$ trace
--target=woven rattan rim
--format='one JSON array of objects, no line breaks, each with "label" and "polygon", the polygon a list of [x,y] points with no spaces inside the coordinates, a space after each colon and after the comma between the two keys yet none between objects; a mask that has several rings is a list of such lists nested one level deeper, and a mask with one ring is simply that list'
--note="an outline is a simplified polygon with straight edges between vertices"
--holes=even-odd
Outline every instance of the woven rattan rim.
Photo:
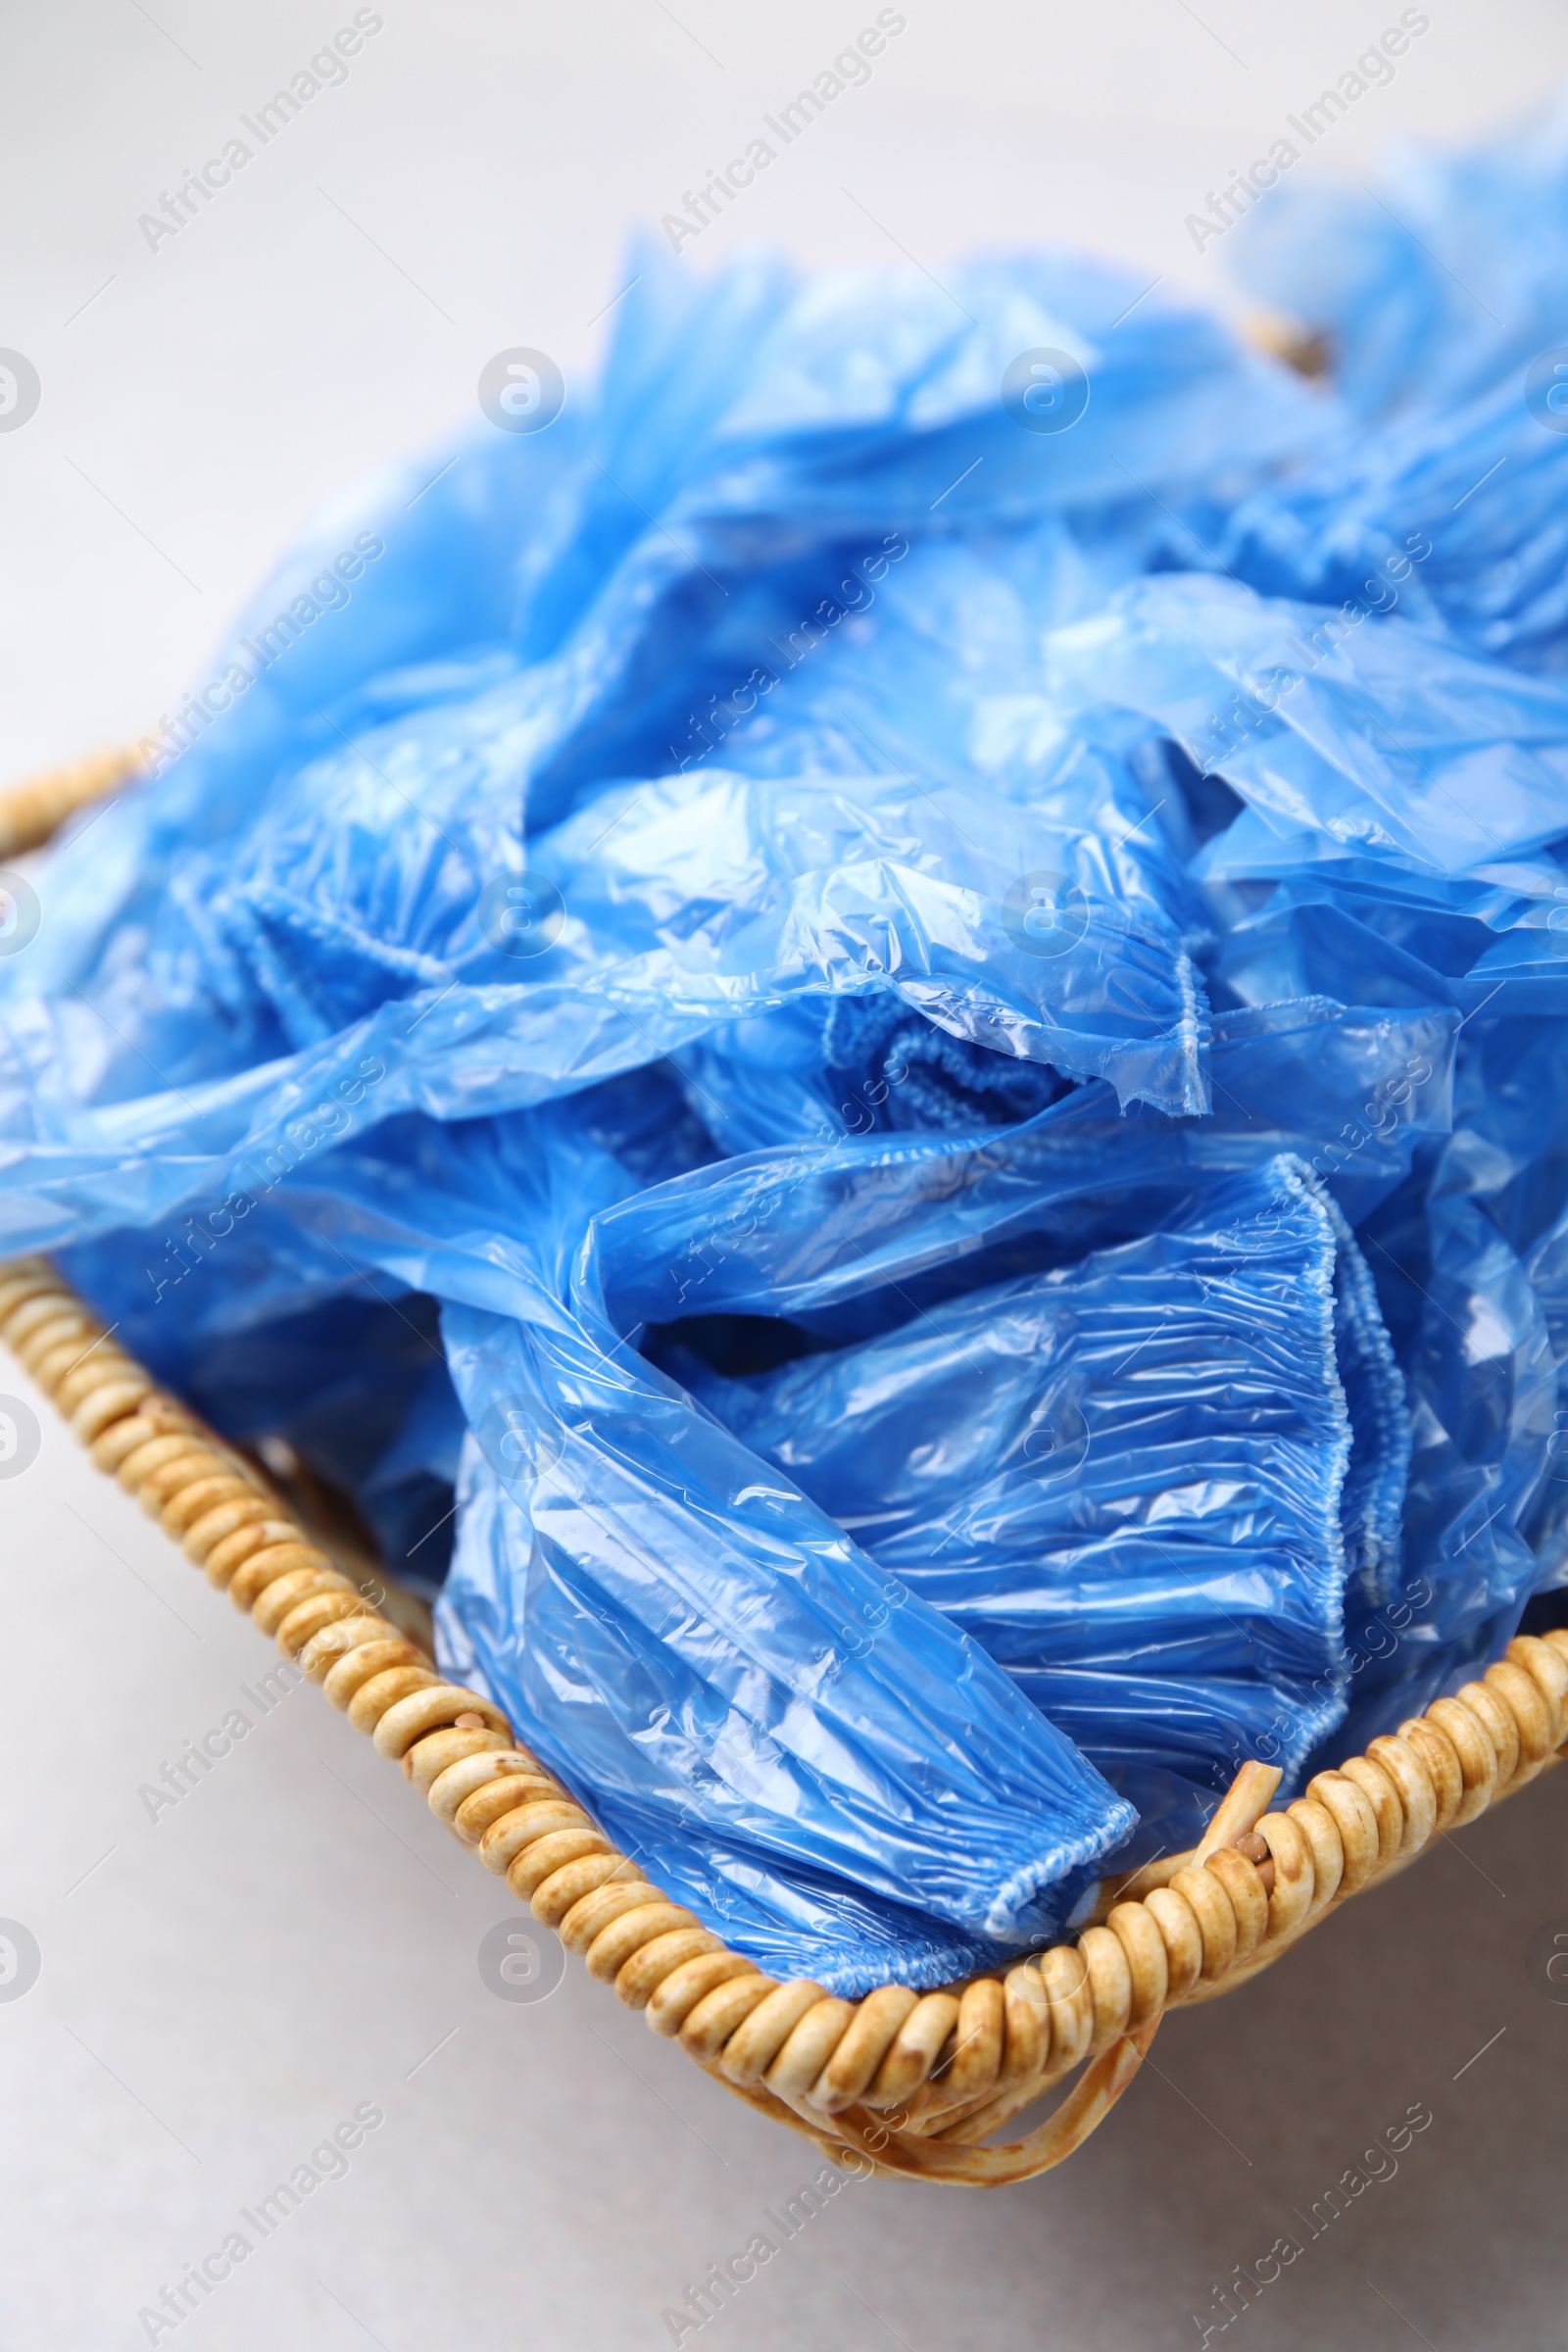
[{"label": "woven rattan rim", "polygon": [[133,750],[95,755],[66,767],[51,770],[0,794],[0,859],[18,856],[42,846],[75,810],[108,796],[117,786],[142,773],[138,754]]},{"label": "woven rattan rim", "polygon": [[[892,2173],[985,2186],[1027,2178],[1060,2161],[1097,2126],[1132,2078],[1165,2010],[1228,1989],[1269,1964],[1341,1902],[1412,1859],[1434,1836],[1466,1823],[1554,1762],[1568,1733],[1568,1631],[1515,1639],[1504,1661],[1335,1771],[1321,1773],[1284,1811],[1266,1811],[1280,1776],[1272,1767],[1245,1764],[1200,1847],[1124,1880],[1101,1922],[1008,1971],[925,1994],[888,1984],[853,2002],[803,1980],[781,1984],[724,1945],[615,1848],[484,1698],[442,1678],[425,1650],[366,1605],[358,1589],[305,1534],[258,1469],[206,1429],[122,1350],[45,1260],[34,1256],[0,1266],[0,1335],[90,1450],[184,1550],[423,1794],[434,1812],[618,1996],[753,2105],[810,2133],[831,2157]],[[978,2144],[1087,2058],[1085,2075],[1047,2122],[1011,2146]]]},{"label": "woven rattan rim", "polygon": [[[1246,1763],[1199,1846],[1115,1883],[1094,1925],[1009,1970],[925,1994],[888,1984],[852,2002],[805,1980],[780,1983],[732,1951],[618,1852],[488,1700],[444,1680],[424,1648],[366,1604],[358,1588],[309,1537],[256,1465],[228,1447],[125,1353],[43,1257],[0,1263],[0,1335],[92,1453],[184,1549],[421,1791],[436,1814],[620,1998],[752,2106],[809,2134],[830,2158],[865,2170],[983,2187],[1024,2180],[1056,2165],[1090,2134],[1132,2080],[1165,2011],[1229,1990],[1274,1961],[1345,1900],[1410,1862],[1433,1838],[1467,1823],[1556,1762],[1568,1737],[1568,1631],[1515,1638],[1500,1663],[1271,1812],[1278,1771]],[[106,758],[0,796],[0,857],[37,846],[73,810],[130,775],[133,760]],[[1047,2121],[1010,2145],[981,2143],[1087,2060],[1082,2077]]]}]

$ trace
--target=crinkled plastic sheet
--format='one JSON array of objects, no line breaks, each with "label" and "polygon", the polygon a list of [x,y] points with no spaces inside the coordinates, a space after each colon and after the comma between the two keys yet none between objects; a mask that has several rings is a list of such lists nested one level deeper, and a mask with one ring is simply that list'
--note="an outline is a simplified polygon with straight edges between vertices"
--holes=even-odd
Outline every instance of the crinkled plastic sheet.
[{"label": "crinkled plastic sheet", "polygon": [[[915,1313],[890,1333],[748,1379],[715,1378],[699,1360],[683,1364],[687,1387],[754,1451],[773,1463],[853,1534],[872,1558],[955,1620],[1018,1678],[1072,1666],[1142,1676],[1258,1680],[1288,1709],[1293,1690],[1321,1688],[1319,1703],[1300,1710],[1281,1750],[1292,1771],[1342,1715],[1343,1607],[1348,1566],[1380,1568],[1395,1544],[1410,1446],[1400,1384],[1354,1242],[1297,1162],[1282,1158],[1204,1191],[1200,1207],[1157,1231],[1041,1273],[972,1290]],[[1116,1780],[1113,1761],[1087,1750]]]},{"label": "crinkled plastic sheet", "polygon": [[[843,1988],[944,1982],[1054,1933],[1106,1861],[1190,1842],[1243,1754],[1302,1774],[1388,1729],[1500,1650],[1532,1592],[1568,1585],[1568,1143],[1563,1139],[1568,449],[1535,367],[1560,330],[1568,115],[1472,157],[1406,161],[1396,208],[1287,183],[1239,239],[1250,283],[1330,340],[1334,382],[1311,386],[1141,280],[1060,255],[978,263],[941,291],[914,272],[804,280],[755,260],[707,281],[646,250],[601,380],[537,435],[467,431],[323,514],[246,612],[209,674],[243,680],[223,717],[43,863],[39,936],[0,967],[0,1215],[9,1248],[50,1247],[135,1350],[237,1439],[282,1436],[359,1504],[395,1570],[435,1593],[443,1661],[481,1683],[654,1878],[763,1965]],[[1069,432],[1021,431],[1003,372],[1043,348],[1082,367],[1091,397]]]},{"label": "crinkled plastic sheet", "polygon": [[[448,1664],[478,1675],[533,1741],[665,1883],[767,1963],[855,1988],[889,1975],[926,1984],[995,1959],[1061,1918],[1089,1875],[1070,1839],[1102,1855],[1132,1825],[1109,1797],[1043,1805],[1054,1779],[1033,1754],[1023,1794],[1009,1759],[1020,1729],[979,1640],[945,1632],[945,1680],[907,1654],[917,1627],[931,1643],[944,1618],[917,1577],[898,1583],[798,1490],[730,1440],[647,1359],[653,1333],[768,1314],[810,1341],[941,1316],[945,1293],[962,1306],[1009,1252],[1072,1267],[1095,1240],[1178,1219],[1228,1165],[1262,1169],[1255,1208],[1223,1207],[1213,1288],[1274,1224],[1281,1140],[1330,1161],[1340,1091],[1402,1081],[1402,1107],[1356,1156],[1366,1199],[1397,1185],[1417,1136],[1446,1120],[1447,1017],[1400,1020],[1321,1004],[1233,1018],[1214,1051],[1225,1112],[1176,1123],[1151,1111],[1119,1116],[1109,1088],[1083,1088],[1031,1121],[981,1135],[852,1135],[720,1160],[658,1070],[499,1122],[388,1122],[297,1172],[240,1220],[231,1247],[150,1310],[107,1280],[122,1259],[111,1241],[73,1253],[73,1269],[155,1363],[175,1315],[190,1329],[182,1383],[234,1409],[216,1376],[228,1349],[213,1326],[268,1331],[314,1295],[340,1295],[361,1269],[410,1298],[441,1297],[448,1356],[479,1446],[466,1469],[460,1544],[439,1613]],[[1151,1621],[1127,1664],[1183,1666],[1163,1732],[1145,1714],[1153,1675],[1131,1676],[1120,1740],[1104,1732],[1109,1675],[1057,1691],[1070,1721],[1096,1711],[1102,1760],[1118,1767],[1161,1833],[1199,1820],[1235,1765],[1249,1719],[1295,1758],[1344,1704],[1333,1640],[1346,1565],[1338,1526],[1317,1568],[1315,1638],[1261,1596],[1271,1547],[1243,1505],[1229,1525],[1235,1558],[1195,1590],[1181,1574],[1145,1600]],[[944,1801],[965,1804],[960,1885],[901,1850],[893,1880],[879,1874],[872,1826],[896,1799],[884,1779],[873,1813],[858,1822],[840,1788],[811,1784],[814,1808],[770,1747],[765,1810],[746,1815],[689,1745],[651,1784],[650,1706],[658,1689],[685,1688],[684,1737],[733,1744],[742,1732],[734,1691],[774,1690],[740,1631],[764,1574],[776,1622],[783,1576],[807,1575],[851,1661],[891,1681],[854,1689],[855,1719],[905,1757],[895,1700],[918,1684],[928,1737],[941,1726],[938,1689],[963,1694],[956,1750],[985,1766],[983,1798],[965,1780]],[[1287,1187],[1317,1252],[1320,1450],[1346,1446],[1348,1423],[1325,1347],[1335,1214],[1292,1177]],[[1055,1903],[1020,1911],[1009,1944],[981,1859],[1003,1834],[1050,1860]],[[678,1647],[695,1578],[710,1615],[694,1659]],[[1250,1592],[1265,1650],[1245,1667],[1233,1632]],[[767,1712],[745,1719],[750,1765],[776,1726]],[[1200,1446],[1189,1444],[1168,1488],[1191,1487]],[[1252,1327],[1258,1304],[1246,1299],[1212,1322]],[[1016,1688],[1039,1704],[1052,1680],[1022,1675]],[[294,1408],[318,1415],[309,1367]],[[897,1615],[884,1623],[888,1590],[911,1592]],[[742,1509],[736,1480],[761,1485]]]}]

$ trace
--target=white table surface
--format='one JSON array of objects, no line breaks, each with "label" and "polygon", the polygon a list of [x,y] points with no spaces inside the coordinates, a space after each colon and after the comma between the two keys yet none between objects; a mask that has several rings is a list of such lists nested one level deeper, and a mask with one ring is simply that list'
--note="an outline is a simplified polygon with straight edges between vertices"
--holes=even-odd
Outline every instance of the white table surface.
[{"label": "white table surface", "polygon": [[[0,2352],[109,2352],[150,2340],[137,2315],[365,2101],[386,2120],[165,2342],[216,2352],[438,2352],[473,2342],[536,2352],[665,2345],[687,2282],[742,2246],[815,2169],[810,2148],[751,2117],[573,1968],[550,1999],[514,2006],[485,1990],[475,1952],[511,1903],[313,1690],[292,1691],[181,1804],[150,1821],[137,1790],[270,1663],[267,1646],[78,1449],[38,1398],[43,1452],[0,1493],[0,1910],[37,1937],[42,1974],[0,2017]],[[588,0],[576,10],[391,0],[342,86],[326,90],[181,234],[149,252],[137,219],[354,16],[349,7],[12,0],[0,16],[0,341],[34,361],[45,397],[26,430],[0,438],[0,765],[9,773],[137,735],[200,669],[233,606],[312,509],[345,480],[468,415],[479,366],[518,342],[581,368],[598,349],[632,221],[654,221],[875,17],[869,5],[751,10],[720,0]],[[997,2195],[852,2183],[701,2334],[742,2352],[843,2346],[1138,2352],[1200,2343],[1216,2283],[1292,2232],[1305,2250],[1217,2343],[1527,2352],[1563,2343],[1568,2008],[1550,2000],[1544,1956],[1568,1920],[1567,1775],[1459,1836],[1250,1991],[1169,2023],[1118,2115],[1060,2175]],[[1084,8],[906,3],[907,30],[685,260],[699,268],[741,238],[771,240],[806,261],[947,260],[976,246],[1050,237],[1088,244],[1224,301],[1221,247],[1195,254],[1182,218],[1399,15],[1397,7],[1124,0]],[[1396,132],[1456,137],[1500,123],[1568,77],[1568,18],[1542,3],[1432,4],[1432,30],[1299,168],[1356,179]],[[1310,2237],[1312,2203],[1413,2105],[1433,2116],[1391,2172]]]}]

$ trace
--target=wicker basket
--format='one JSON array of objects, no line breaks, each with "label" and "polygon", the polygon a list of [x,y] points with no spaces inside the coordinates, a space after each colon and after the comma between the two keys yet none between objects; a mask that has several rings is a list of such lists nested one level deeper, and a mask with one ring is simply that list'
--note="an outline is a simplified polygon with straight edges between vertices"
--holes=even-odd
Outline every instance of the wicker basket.
[{"label": "wicker basket", "polygon": [[[1486,1674],[1270,1812],[1278,1771],[1245,1764],[1199,1845],[1111,1884],[1095,1924],[1008,1971],[924,1994],[889,1984],[854,2002],[764,1975],[662,1893],[514,1737],[496,1707],[437,1672],[416,1614],[390,1593],[373,1608],[259,1463],[221,1442],[131,1360],[42,1257],[0,1265],[0,1335],[90,1450],[207,1574],[404,1773],[455,1835],[647,2023],[759,2110],[810,2135],[830,2158],[862,2170],[980,2186],[1020,2180],[1051,2168],[1083,2142],[1129,2084],[1165,2012],[1232,1988],[1269,1965],[1347,1899],[1410,1862],[1435,1836],[1463,1825],[1556,1762],[1568,1737],[1568,1631],[1519,1637]],[[97,760],[0,800],[0,856],[37,845],[69,811],[123,777],[130,763]],[[988,2144],[996,2132],[1087,2061],[1078,2082],[1045,2122],[1011,2144]]]}]

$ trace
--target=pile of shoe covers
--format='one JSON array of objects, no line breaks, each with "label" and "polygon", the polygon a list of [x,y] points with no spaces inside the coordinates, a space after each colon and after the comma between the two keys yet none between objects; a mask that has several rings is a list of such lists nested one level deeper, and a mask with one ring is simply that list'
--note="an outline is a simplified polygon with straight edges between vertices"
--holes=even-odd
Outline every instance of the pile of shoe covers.
[{"label": "pile of shoe covers", "polygon": [[843,1990],[948,1982],[1059,1934],[1104,1873],[1192,1842],[1245,1757],[1279,1763],[1289,1789],[1476,1673],[1568,1566],[1568,115],[1481,154],[1405,157],[1380,196],[1280,188],[1249,225],[1246,293],[1314,335],[1315,376],[1138,273],[1045,251],[952,270],[801,277],[763,258],[710,275],[644,251],[602,368],[541,424],[538,389],[325,514],[262,591],[132,786],[10,882],[0,979],[0,1219],[6,1250],[47,1250],[131,1350],[236,1442],[281,1441],[359,1511],[392,1572],[434,1598],[443,1666],[484,1690],[652,1879],[765,1968]]}]

